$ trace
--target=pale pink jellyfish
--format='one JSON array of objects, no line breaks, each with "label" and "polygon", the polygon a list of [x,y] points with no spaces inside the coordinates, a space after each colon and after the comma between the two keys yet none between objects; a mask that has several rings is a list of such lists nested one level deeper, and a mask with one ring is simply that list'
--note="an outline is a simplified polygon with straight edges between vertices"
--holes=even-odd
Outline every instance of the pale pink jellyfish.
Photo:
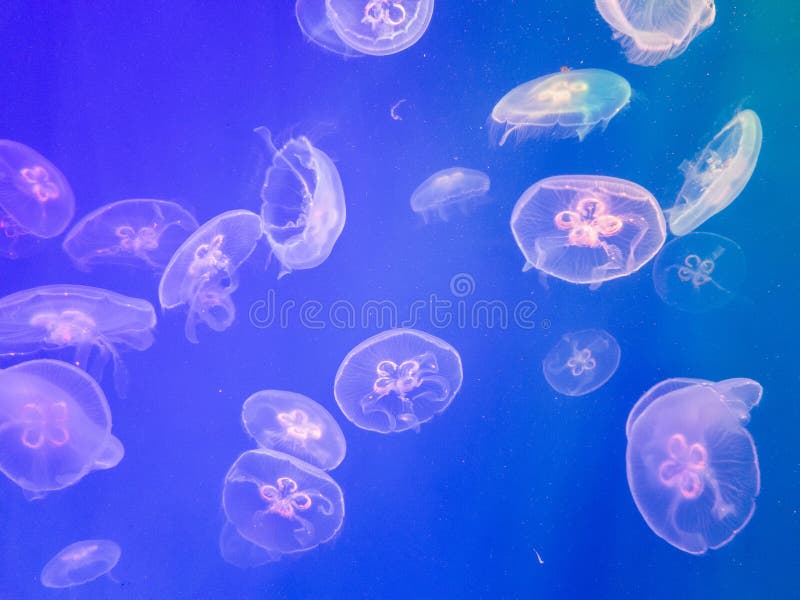
[{"label": "pale pink jellyfish", "polygon": [[93,539],[76,542],[64,548],[49,561],[42,570],[40,578],[43,586],[50,588],[66,588],[87,583],[111,571],[119,561],[121,554],[121,550],[118,544],[112,540],[102,539]]},{"label": "pale pink jellyfish", "polygon": [[614,337],[604,330],[588,329],[565,334],[546,356],[543,362],[543,373],[550,386],[558,392],[570,396],[579,396],[587,394],[603,386],[615,373],[619,364],[621,352],[619,345]]}]

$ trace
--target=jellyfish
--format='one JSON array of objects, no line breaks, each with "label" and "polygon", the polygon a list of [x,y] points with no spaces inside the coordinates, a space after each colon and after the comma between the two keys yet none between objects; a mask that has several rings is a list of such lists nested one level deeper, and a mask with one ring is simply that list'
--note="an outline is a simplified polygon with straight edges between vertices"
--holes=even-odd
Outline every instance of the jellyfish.
[{"label": "jellyfish", "polygon": [[169,309],[188,304],[185,332],[188,341],[198,343],[196,328],[199,321],[215,331],[224,331],[234,322],[235,308],[230,296],[238,287],[237,269],[253,252],[262,234],[261,219],[254,213],[244,210],[233,210],[221,214],[201,226],[176,251],[162,274],[159,286],[159,298],[162,308]]},{"label": "jellyfish", "polygon": [[581,396],[601,388],[616,372],[620,359],[620,348],[615,338],[606,331],[597,329],[588,329],[565,334],[546,356],[543,362],[543,370],[545,378],[551,387],[559,393],[570,396]]},{"label": "jellyfish", "polygon": [[281,553],[267,550],[241,536],[236,527],[227,519],[220,532],[219,543],[220,554],[226,562],[242,569],[262,566],[269,563],[279,561],[282,557]]},{"label": "jellyfish", "polygon": [[16,355],[69,348],[74,349],[74,363],[99,379],[110,358],[113,362],[115,382],[119,393],[124,394],[127,383],[127,373],[118,353],[121,347],[144,351],[153,344],[153,330],[156,324],[155,310],[148,301],[122,295],[105,289],[76,285],[48,285],[20,291],[0,299],[0,355]]},{"label": "jellyfish", "polygon": [[331,26],[342,41],[356,51],[364,54],[378,56],[394,54],[403,51],[416,43],[427,30],[433,14],[434,0],[325,0],[327,16]]},{"label": "jellyfish", "polygon": [[270,552],[284,554],[295,553],[310,550],[334,538],[341,528],[344,516],[344,500],[341,488],[327,473],[297,458],[267,449],[245,451],[238,457],[226,475],[223,490],[223,508],[227,517],[242,538]]},{"label": "jellyfish", "polygon": [[198,226],[193,216],[177,203],[152,199],[128,199],[105,205],[87,215],[71,228],[63,241],[63,248],[80,269],[87,271],[100,264],[135,266],[150,268],[159,272],[163,270],[175,251]]},{"label": "jellyfish", "polygon": [[55,166],[33,149],[20,143],[8,140],[0,140],[0,254],[10,258],[18,257],[20,243],[28,238],[39,239],[56,237],[64,231],[73,217],[75,208],[74,195],[65,177]]},{"label": "jellyfish", "polygon": [[346,215],[344,193],[337,169],[328,156],[312,145],[306,137],[292,138],[279,149],[273,145],[270,131],[262,126],[254,130],[265,139],[272,157],[272,164],[267,170],[261,194],[262,202],[261,215],[266,236],[274,255],[281,265],[279,278],[297,269],[308,269],[318,266],[327,259],[344,227]]},{"label": "jellyfish", "polygon": [[488,193],[490,186],[490,178],[484,173],[477,170],[465,168],[451,168],[438,171],[429,177],[413,191],[410,203],[413,211],[421,215],[426,222],[437,217],[442,220],[447,220],[449,213],[456,209],[464,211],[472,204]]},{"label": "jellyfish", "polygon": [[753,440],[745,426],[749,421],[750,411],[761,401],[762,387],[753,380],[738,378],[718,382],[690,379],[672,379],[661,382],[645,393],[631,411],[626,428],[628,442],[626,455],[628,484],[637,507],[650,528],[660,537],[672,545],[690,554],[703,554],[709,549],[719,548],[730,542],[749,522],[755,510],[755,500],[761,486],[757,454]]},{"label": "jellyfish", "polygon": [[522,194],[512,213],[511,226],[514,237],[526,260],[524,270],[535,269],[569,282],[596,286],[603,282],[628,275],[638,270],[658,252],[666,238],[665,221],[659,205],[650,192],[636,184],[625,180],[602,176],[575,175],[550,177],[535,184]]},{"label": "jellyfish", "polygon": [[665,211],[671,232],[678,237],[694,230],[710,218],[730,205],[740,194],[754,172],[762,144],[762,130],[759,118],[753,110],[742,110],[710,141],[694,161],[682,163],[681,168],[685,175],[685,181],[672,208]]},{"label": "jellyfish", "polygon": [[340,365],[335,379],[334,394],[338,405],[346,417],[359,428],[382,433],[400,432],[410,429],[419,430],[420,425],[430,420],[449,406],[460,389],[463,378],[461,359],[457,351],[448,343],[424,332],[412,329],[394,329],[376,335],[364,341],[349,352]]},{"label": "jellyfish", "polygon": [[613,37],[619,40],[630,63],[645,66],[655,66],[668,59],[675,58],[683,53],[691,42],[702,32],[713,24],[716,12],[713,0],[595,0],[596,9],[614,32]]},{"label": "jellyfish", "polygon": [[295,16],[301,30],[307,39],[324,49],[347,58],[355,58],[365,56],[344,42],[334,30],[327,14],[326,0],[297,0],[295,6]]},{"label": "jellyfish", "polygon": [[242,410],[242,419],[245,430],[252,436],[261,447],[278,451],[294,456],[324,470],[330,470],[339,465],[344,458],[346,449],[344,434],[329,412],[322,406],[309,398],[300,394],[281,390],[263,390],[252,395],[244,402]]},{"label": "jellyfish", "polygon": [[736,297],[743,283],[746,270],[744,254],[739,246],[733,241],[717,234],[696,232],[672,240],[664,246],[655,258],[653,268],[653,278],[656,291],[665,303],[681,310],[698,313],[724,307]]},{"label": "jellyfish", "polygon": [[632,89],[626,79],[612,72],[598,69],[580,69],[563,71],[538,78],[520,85],[506,94],[495,106],[490,117],[490,135],[494,138],[499,134],[498,145],[502,146],[513,133],[519,142],[530,137],[549,135],[556,138],[577,137],[582,141],[588,133],[599,124],[604,128],[613,117],[629,103]]},{"label": "jellyfish", "polygon": [[69,545],[56,554],[43,568],[40,577],[42,585],[49,588],[65,588],[87,583],[111,571],[119,561],[121,554],[121,549],[116,542],[106,539],[92,539],[79,541]]},{"label": "jellyfish", "polygon": [[116,465],[122,457],[122,446],[118,439],[111,435],[111,414],[104,394],[96,382],[83,371],[65,362],[47,359],[38,359],[22,363],[0,371],[0,471],[21,488],[28,499],[38,499],[50,492],[66,488],[76,483],[91,471],[108,469]]}]

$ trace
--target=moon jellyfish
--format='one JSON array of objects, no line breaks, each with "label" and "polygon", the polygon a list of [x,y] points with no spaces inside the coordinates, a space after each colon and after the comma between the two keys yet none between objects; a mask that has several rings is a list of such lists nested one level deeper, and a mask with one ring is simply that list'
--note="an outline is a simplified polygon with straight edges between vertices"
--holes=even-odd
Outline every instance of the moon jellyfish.
[{"label": "moon jellyfish", "polygon": [[223,490],[223,510],[241,537],[268,551],[284,554],[309,550],[332,539],[341,529],[344,516],[344,500],[341,488],[327,473],[292,456],[264,449],[246,451],[238,457],[226,475]]},{"label": "moon jellyfish", "polygon": [[336,422],[326,409],[306,396],[292,392],[276,390],[264,390],[251,395],[243,404],[242,419],[245,430],[252,436],[261,447],[286,453],[301,459],[323,470],[330,470],[339,465],[345,456],[346,446],[344,435]]},{"label": "moon jellyfish", "polygon": [[281,559],[281,553],[267,550],[241,536],[236,528],[231,522],[226,520],[220,532],[219,543],[220,554],[226,562],[240,568],[249,568],[258,567]]},{"label": "moon jellyfish", "polygon": [[57,554],[44,566],[40,577],[43,586],[50,588],[65,588],[83,584],[91,581],[111,571],[119,561],[121,554],[121,550],[118,544],[112,540],[102,539],[80,541],[72,544],[63,549]]},{"label": "moon jellyfish", "polygon": [[159,302],[164,309],[171,309],[186,304],[188,308],[185,330],[186,338],[193,343],[198,343],[196,328],[199,321],[215,331],[221,332],[229,328],[235,318],[235,307],[230,296],[238,287],[237,269],[252,254],[262,233],[261,220],[256,214],[245,210],[233,210],[221,214],[204,224],[196,231],[178,248],[165,269],[159,284]]},{"label": "moon jellyfish", "polygon": [[20,143],[8,140],[0,140],[0,254],[12,258],[18,256],[18,246],[22,239],[31,236],[38,239],[55,237],[62,233],[73,218],[75,207],[74,195],[65,177],[55,166],[33,149]]},{"label": "moon jellyfish", "polygon": [[334,30],[327,14],[326,0],[297,0],[295,6],[295,15],[299,26],[306,38],[324,49],[347,58],[360,57],[364,55],[345,43]]},{"label": "moon jellyfish", "polygon": [[736,297],[744,280],[746,268],[744,255],[741,249],[734,241],[719,235],[708,233],[692,233],[683,237],[676,238],[667,243],[655,258],[653,268],[653,278],[656,291],[666,304],[688,312],[703,312],[723,307]]},{"label": "moon jellyfish", "polygon": [[297,269],[308,269],[318,266],[327,259],[344,227],[346,217],[344,191],[337,169],[328,156],[312,145],[306,137],[292,138],[279,149],[273,145],[270,131],[262,126],[254,130],[265,139],[272,157],[272,164],[267,170],[261,194],[262,201],[261,214],[265,234],[274,254],[281,266],[279,278]]},{"label": "moon jellyfish", "polygon": [[669,222],[670,231],[678,237],[692,231],[733,202],[743,190],[754,171],[760,151],[762,140],[762,130],[759,118],[753,110],[742,110],[710,141],[694,161],[682,163],[681,168],[685,175],[685,181],[674,206],[665,211]]},{"label": "moon jellyfish", "polygon": [[654,66],[668,59],[675,58],[684,52],[693,39],[714,23],[716,13],[714,0],[595,0],[596,8],[602,17],[614,31],[614,38],[619,39],[629,62],[644,66]]},{"label": "moon jellyfish", "polygon": [[68,487],[76,483],[92,470],[112,468],[122,457],[122,444],[110,434],[111,416],[105,396],[96,382],[81,370],[65,362],[39,358],[0,371],[0,471],[21,488],[29,499],[41,498],[47,493]]},{"label": "moon jellyfish", "polygon": [[0,356],[74,348],[74,364],[91,372],[97,379],[101,378],[104,367],[111,358],[118,391],[123,394],[126,386],[126,370],[119,356],[119,349],[124,347],[142,351],[152,346],[156,316],[152,305],[146,300],[125,296],[105,289],[76,285],[48,285],[20,291],[0,299]]},{"label": "moon jellyfish", "polygon": [[702,380],[672,379],[661,382],[645,393],[632,410],[627,425],[627,478],[634,501],[646,522],[657,535],[679,549],[692,554],[703,554],[709,549],[720,548],[732,540],[751,519],[760,487],[760,476],[756,449],[752,438],[744,426],[748,423],[751,409],[759,403],[762,393],[760,383],[740,377],[716,383]]},{"label": "moon jellyfish", "polygon": [[535,268],[568,282],[594,285],[635,272],[653,257],[662,246],[666,237],[665,221],[659,205],[650,192],[636,184],[625,180],[602,176],[575,175],[552,177],[539,181],[522,194],[512,213],[511,228],[516,241],[526,260],[524,270]]},{"label": "moon jellyfish", "polygon": [[495,106],[490,117],[490,134],[494,139],[500,131],[498,145],[502,146],[513,133],[520,142],[529,137],[548,135],[559,138],[577,137],[582,141],[588,133],[598,125],[605,126],[630,100],[631,88],[626,79],[612,72],[598,69],[582,69],[565,71],[543,76],[518,86],[506,94]]},{"label": "moon jellyfish", "polygon": [[128,199],[105,205],[84,217],[67,233],[62,247],[79,268],[87,271],[99,264],[125,265],[147,267],[160,271],[166,266],[175,251],[198,226],[194,217],[178,204],[169,201],[150,199]]},{"label": "moon jellyfish", "polygon": [[413,191],[410,202],[412,211],[421,215],[426,222],[437,216],[440,220],[447,220],[448,214],[455,209],[465,210],[467,206],[488,193],[490,186],[490,178],[484,173],[477,170],[457,167],[438,171],[429,177]]},{"label": "moon jellyfish", "polygon": [[343,42],[355,50],[364,54],[377,56],[397,53],[410,47],[420,39],[429,26],[434,11],[434,0],[325,0],[327,16],[333,29]]},{"label": "moon jellyfish", "polygon": [[376,335],[364,341],[349,352],[339,367],[335,380],[334,393],[338,405],[346,417],[359,428],[382,433],[399,432],[411,429],[419,430],[419,426],[445,410],[459,391],[463,378],[461,359],[457,351],[447,342],[426,333],[412,329],[394,329]]},{"label": "moon jellyfish", "polygon": [[596,390],[605,384],[615,373],[619,364],[621,354],[619,345],[614,337],[604,330],[590,329],[565,334],[560,340],[548,353],[543,362],[543,370],[545,378],[551,387],[558,392],[570,396],[581,396]]}]

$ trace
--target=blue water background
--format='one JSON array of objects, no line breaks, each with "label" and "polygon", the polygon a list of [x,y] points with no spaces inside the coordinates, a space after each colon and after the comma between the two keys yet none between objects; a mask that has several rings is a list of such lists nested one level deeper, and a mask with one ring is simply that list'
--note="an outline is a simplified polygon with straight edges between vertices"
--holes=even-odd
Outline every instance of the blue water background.
[{"label": "blue water background", "polygon": [[[237,323],[222,335],[203,331],[199,346],[185,341],[182,312],[161,317],[152,349],[125,355],[132,382],[127,400],[115,396],[110,379],[103,381],[126,456],[116,469],[91,474],[71,488],[31,503],[7,480],[0,481],[0,598],[785,598],[798,597],[800,480],[798,337],[798,71],[800,12],[795,2],[719,0],[717,22],[679,58],[650,69],[629,65],[589,0],[441,0],[427,34],[413,48],[393,56],[345,61],[302,40],[290,1],[52,1],[12,0],[0,8],[0,136],[32,145],[60,167],[75,189],[79,216],[109,201],[132,197],[172,198],[189,206],[201,222],[232,208],[258,209],[266,149],[252,129],[263,124],[282,137],[306,133],[337,162],[347,194],[347,225],[330,258],[321,267],[276,280],[275,264],[265,273],[263,248],[241,269]],[[737,202],[701,228],[737,240],[750,266],[741,298],[723,310],[701,315],[682,314],[662,304],[652,288],[651,267],[593,291],[551,280],[547,289],[523,265],[507,225],[513,204],[524,189],[544,176],[569,173],[609,174],[639,182],[669,207],[682,181],[677,165],[695,154],[740,106],[757,110],[764,125],[764,147],[753,179]],[[758,447],[764,485],[752,521],[728,546],[701,558],[682,553],[655,536],[632,502],[625,475],[625,418],[639,395],[655,382],[674,375],[715,379],[746,376],[762,381],[766,393],[749,426]],[[461,351],[465,385],[448,411],[415,433],[385,436],[357,429],[343,418],[332,397],[333,378],[344,354],[378,328],[304,328],[294,312],[287,327],[255,328],[248,319],[248,307],[274,289],[277,302],[344,301],[392,300],[401,308],[434,295],[452,300],[451,277],[468,273],[476,287],[464,301],[499,299],[510,306],[527,299],[537,303],[533,329],[419,324]],[[241,402],[264,387],[304,392],[330,409],[345,430],[349,454],[333,475],[345,492],[346,519],[339,539],[301,557],[250,571],[223,563],[217,547],[222,479],[237,454],[254,446],[239,426]],[[484,122],[496,101],[512,86],[563,67],[606,67],[628,78],[635,92],[630,107],[584,141],[536,142],[497,149],[489,146]],[[617,336],[623,352],[619,371],[603,389],[580,399],[556,395],[543,380],[540,361],[562,332],[601,326]],[[84,275],[73,268],[54,240],[38,256],[0,264],[0,294],[47,283],[88,283],[156,301],[157,279],[148,273],[107,269]],[[434,170],[460,165],[484,170],[492,177],[491,203],[443,225],[425,226],[408,210],[409,193]],[[43,564],[68,542],[103,536],[120,542],[123,557],[113,574],[68,594],[42,589],[37,577]],[[389,107],[402,98],[400,122],[390,118]]]}]

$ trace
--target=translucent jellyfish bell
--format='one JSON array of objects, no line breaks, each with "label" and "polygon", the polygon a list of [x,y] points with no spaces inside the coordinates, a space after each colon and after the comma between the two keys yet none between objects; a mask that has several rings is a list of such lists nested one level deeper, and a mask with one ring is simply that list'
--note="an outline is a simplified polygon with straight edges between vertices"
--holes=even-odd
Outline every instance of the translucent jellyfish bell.
[{"label": "translucent jellyfish bell", "polygon": [[548,353],[543,362],[543,370],[545,378],[552,388],[562,394],[573,396],[581,396],[596,390],[604,385],[615,373],[619,364],[621,352],[616,339],[606,331],[597,329],[589,329],[565,334],[555,346]]},{"label": "translucent jellyfish bell", "polygon": [[630,63],[646,66],[654,66],[668,59],[674,58],[683,53],[694,38],[713,24],[716,12],[713,0],[594,0],[599,13],[614,31],[614,38],[619,40]]},{"label": "translucent jellyfish bell", "polygon": [[682,163],[681,168],[685,174],[685,181],[674,206],[665,211],[671,232],[678,237],[692,231],[733,202],[743,190],[753,173],[759,156],[762,140],[762,130],[760,120],[753,110],[742,110],[710,141],[694,161]]},{"label": "translucent jellyfish bell", "polygon": [[324,470],[330,470],[339,465],[345,456],[346,448],[345,437],[337,423],[324,407],[305,396],[292,392],[277,390],[264,390],[251,395],[244,403],[242,410],[242,419],[245,430],[256,440],[261,447],[287,453]]},{"label": "translucent jellyfish bell", "polygon": [[436,219],[447,220],[449,214],[456,210],[467,211],[470,205],[476,202],[487,194],[490,188],[490,179],[485,173],[472,169],[457,167],[438,171],[426,179],[413,193],[410,201],[411,209],[416,213],[421,215],[426,222]]},{"label": "translucent jellyfish bell", "polygon": [[741,378],[715,382],[686,379],[665,380],[647,391],[633,408],[627,424],[627,475],[631,492],[638,509],[649,526],[657,535],[679,549],[692,554],[701,554],[729,543],[748,523],[755,511],[755,499],[760,489],[760,474],[756,449],[752,438],[744,426],[749,420],[750,410],[759,403],[762,393],[761,387],[756,381]]},{"label": "translucent jellyfish bell", "polygon": [[163,309],[171,309],[186,304],[189,308],[185,329],[187,339],[194,343],[198,342],[196,331],[197,323],[202,322],[215,331],[224,331],[233,323],[235,316],[235,307],[230,296],[238,287],[237,269],[252,254],[262,234],[261,219],[254,213],[244,210],[233,210],[221,214],[204,224],[196,231],[178,248],[165,269],[159,284],[159,300]]},{"label": "translucent jellyfish bell", "polygon": [[236,527],[227,519],[220,532],[219,543],[220,554],[226,562],[242,569],[258,567],[273,562],[280,561],[282,553],[267,550],[241,536]]},{"label": "translucent jellyfish bell", "polygon": [[297,0],[295,6],[295,16],[301,30],[308,40],[329,51],[347,58],[356,58],[364,55],[345,43],[334,30],[327,14],[326,0]]},{"label": "translucent jellyfish bell", "polygon": [[340,365],[334,385],[334,394],[338,405],[346,417],[357,426],[363,429],[384,433],[398,432],[415,429],[446,409],[459,391],[463,378],[461,359],[457,351],[447,342],[426,333],[412,329],[394,329],[373,336],[351,350]]},{"label": "translucent jellyfish bell", "polygon": [[744,280],[746,269],[744,255],[741,248],[732,240],[715,234],[695,232],[672,240],[663,247],[654,260],[653,277],[656,292],[666,304],[688,312],[705,312],[725,306],[737,296]]},{"label": "translucent jellyfish bell", "polygon": [[522,84],[507,93],[495,106],[490,117],[490,135],[498,140],[498,145],[502,146],[513,134],[519,142],[532,137],[547,135],[558,138],[577,137],[581,140],[598,125],[605,127],[612,118],[630,102],[631,85],[622,77],[612,72],[598,69],[580,69],[564,71],[544,76]]},{"label": "translucent jellyfish bell", "polygon": [[118,544],[112,540],[102,539],[95,539],[76,542],[64,548],[49,561],[42,570],[40,578],[43,586],[50,588],[66,588],[87,583],[111,571],[119,561],[121,554],[121,550]]},{"label": "translucent jellyfish bell", "polygon": [[128,199],[105,205],[85,216],[70,229],[63,242],[63,248],[81,270],[89,270],[100,264],[146,267],[159,271],[163,270],[176,250],[198,226],[193,216],[177,203],[152,199]]},{"label": "translucent jellyfish bell", "polygon": [[524,269],[534,268],[569,282],[594,285],[635,272],[653,257],[663,245],[666,237],[665,221],[659,205],[650,192],[636,184],[625,180],[601,176],[574,175],[552,177],[539,181],[522,194],[512,213],[511,226],[514,237],[527,262]]},{"label": "translucent jellyfish bell", "polygon": [[328,18],[334,31],[347,45],[364,54],[377,56],[393,54],[409,48],[421,38],[429,26],[434,11],[434,0],[325,0]]},{"label": "translucent jellyfish bell", "polygon": [[308,269],[318,266],[327,259],[344,227],[346,216],[344,193],[338,171],[329,157],[311,144],[307,138],[303,136],[291,139],[279,149],[274,146],[270,131],[262,126],[254,130],[265,139],[272,156],[272,164],[267,170],[261,194],[262,202],[261,214],[265,234],[274,254],[281,266],[280,277],[296,269]]}]

